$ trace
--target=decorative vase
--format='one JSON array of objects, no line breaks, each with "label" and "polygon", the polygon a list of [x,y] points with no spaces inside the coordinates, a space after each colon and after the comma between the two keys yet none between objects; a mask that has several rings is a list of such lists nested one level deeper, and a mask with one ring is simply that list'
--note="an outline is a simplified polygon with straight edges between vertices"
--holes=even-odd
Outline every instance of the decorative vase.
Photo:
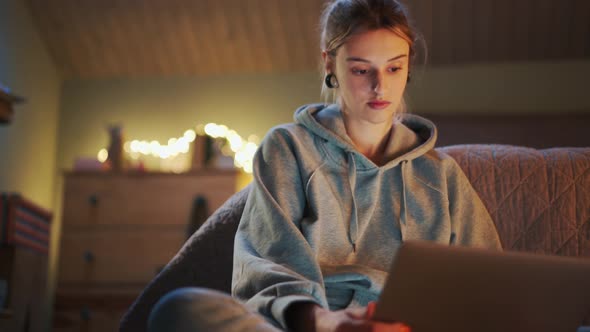
[{"label": "decorative vase", "polygon": [[122,125],[109,125],[107,128],[109,134],[109,138],[108,155],[107,161],[112,171],[123,171],[123,140]]}]

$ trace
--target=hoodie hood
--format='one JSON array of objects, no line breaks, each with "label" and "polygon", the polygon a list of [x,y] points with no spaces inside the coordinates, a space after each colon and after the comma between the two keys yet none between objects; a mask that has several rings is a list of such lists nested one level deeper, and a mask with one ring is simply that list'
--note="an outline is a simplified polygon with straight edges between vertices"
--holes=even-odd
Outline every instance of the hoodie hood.
[{"label": "hoodie hood", "polygon": [[[419,157],[434,148],[437,136],[436,126],[431,121],[412,114],[403,114],[394,123],[385,151],[387,161],[382,167],[386,169],[393,167],[404,161],[409,161]],[[374,163],[356,150],[353,143],[347,133],[340,108],[337,104],[326,105],[322,104],[304,105],[295,111],[294,118],[296,123],[303,126],[316,135],[340,148],[348,155],[353,155],[358,168],[368,169],[378,167]]]},{"label": "hoodie hood", "polygon": [[346,131],[340,107],[335,104],[329,105],[317,104],[300,107],[294,114],[295,122],[309,130],[312,134],[321,137],[326,143],[324,148],[321,143],[319,148],[324,150],[326,155],[347,168],[347,177],[351,200],[351,212],[348,224],[348,239],[355,253],[360,224],[359,208],[357,183],[364,183],[361,187],[370,182],[379,183],[384,172],[399,165],[401,170],[401,208],[400,225],[403,235],[408,213],[406,184],[411,176],[408,170],[408,163],[432,150],[436,141],[436,128],[433,123],[416,115],[404,114],[394,123],[385,150],[385,157],[387,161],[384,165],[378,166],[355,149],[354,145]]}]

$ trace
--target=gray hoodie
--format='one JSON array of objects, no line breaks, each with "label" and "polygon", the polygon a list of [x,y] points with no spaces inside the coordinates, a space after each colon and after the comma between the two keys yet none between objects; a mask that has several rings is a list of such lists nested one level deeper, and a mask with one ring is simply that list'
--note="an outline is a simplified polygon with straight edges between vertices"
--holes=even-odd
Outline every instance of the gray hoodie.
[{"label": "gray hoodie", "polygon": [[415,115],[405,114],[395,123],[386,149],[387,163],[379,167],[356,150],[346,132],[338,105],[315,105],[303,106],[295,112],[295,123],[278,126],[269,131],[256,154],[254,161],[254,180],[235,239],[232,295],[279,327],[285,328],[284,310],[294,302],[313,302],[333,310],[353,306],[362,306],[377,299],[397,250],[403,241],[414,239],[428,240],[441,243],[500,249],[501,245],[493,221],[463,172],[452,158],[433,149],[436,139],[436,128],[431,122]]}]

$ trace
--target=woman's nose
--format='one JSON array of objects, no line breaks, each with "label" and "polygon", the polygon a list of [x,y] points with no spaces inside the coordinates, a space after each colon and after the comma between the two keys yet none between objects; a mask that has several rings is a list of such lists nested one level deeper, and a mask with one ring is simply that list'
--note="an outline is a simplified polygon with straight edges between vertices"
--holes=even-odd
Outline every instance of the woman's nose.
[{"label": "woman's nose", "polygon": [[372,85],[373,91],[379,95],[382,95],[386,88],[385,84],[384,76],[383,74],[379,72],[375,72],[375,73],[372,78]]}]

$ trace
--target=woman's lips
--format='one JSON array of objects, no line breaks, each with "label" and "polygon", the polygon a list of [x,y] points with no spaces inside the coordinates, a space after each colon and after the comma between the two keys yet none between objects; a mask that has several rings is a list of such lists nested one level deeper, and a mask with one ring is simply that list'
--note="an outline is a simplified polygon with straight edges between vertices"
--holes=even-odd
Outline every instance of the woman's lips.
[{"label": "woman's lips", "polygon": [[391,104],[391,102],[385,101],[371,101],[367,103],[370,108],[374,109],[379,110],[383,109],[387,107]]}]

